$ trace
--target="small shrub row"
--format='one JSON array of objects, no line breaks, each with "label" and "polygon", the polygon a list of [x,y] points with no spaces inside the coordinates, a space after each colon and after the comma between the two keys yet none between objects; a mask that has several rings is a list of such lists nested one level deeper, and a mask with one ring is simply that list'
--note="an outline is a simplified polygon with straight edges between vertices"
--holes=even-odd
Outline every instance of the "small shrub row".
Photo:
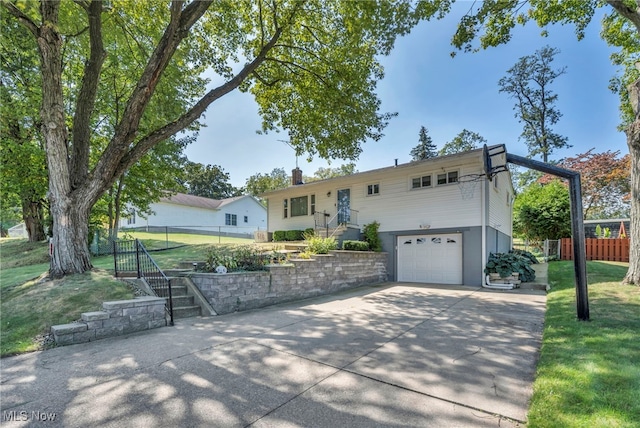
[{"label": "small shrub row", "polygon": [[305,235],[309,234],[313,234],[314,232],[313,228],[308,228],[304,230],[278,230],[273,232],[273,242],[292,241],[301,241],[305,239]]},{"label": "small shrub row", "polygon": [[368,251],[370,250],[369,243],[365,241],[349,240],[345,240],[342,244],[342,249],[344,250],[359,251]]},{"label": "small shrub row", "polygon": [[208,272],[214,272],[218,266],[224,266],[228,272],[241,271],[257,271],[266,269],[266,265],[272,262],[272,255],[262,253],[259,247],[248,245],[242,246],[217,246],[209,249],[206,255],[204,270]]}]

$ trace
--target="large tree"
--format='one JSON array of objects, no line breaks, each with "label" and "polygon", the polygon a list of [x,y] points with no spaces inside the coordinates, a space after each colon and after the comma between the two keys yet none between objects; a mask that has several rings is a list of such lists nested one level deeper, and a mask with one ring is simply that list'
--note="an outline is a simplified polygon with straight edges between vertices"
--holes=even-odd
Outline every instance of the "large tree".
[{"label": "large tree", "polygon": [[557,178],[546,184],[536,183],[530,184],[522,193],[518,195],[514,203],[514,233],[538,245],[546,239],[558,239],[571,236],[571,226],[569,192],[564,184]]},{"label": "large tree", "polygon": [[[37,43],[42,79],[41,121],[49,171],[49,197],[53,222],[53,255],[49,273],[54,277],[86,271],[92,267],[87,242],[90,209],[118,178],[157,144],[191,125],[213,102],[237,88],[253,93],[260,107],[264,131],[287,129],[294,147],[323,157],[356,158],[361,150],[360,145],[368,138],[379,139],[390,115],[379,113],[380,102],[375,93],[376,83],[384,74],[377,58],[389,53],[398,35],[405,34],[422,18],[439,13],[438,8],[426,2],[413,8],[409,1],[385,2],[319,1],[172,1],[169,5],[134,2],[70,1],[13,2],[2,0],[3,9],[21,23]],[[95,163],[89,163],[94,126],[103,114],[97,95],[105,74],[105,59],[122,49],[136,49],[138,36],[150,38],[154,46],[152,50],[141,49],[142,62],[134,86],[125,96],[125,107]],[[143,130],[140,125],[170,64],[178,59],[195,67],[194,74],[206,67],[218,74],[222,83],[215,85],[186,110],[172,119]],[[84,61],[76,81],[64,80],[65,54],[72,45]],[[125,46],[110,43],[105,23],[117,22],[122,34],[130,35]],[[162,35],[154,37],[160,27]]]},{"label": "large tree", "polygon": [[323,180],[343,176],[351,175],[357,173],[356,167],[355,163],[348,163],[335,168],[327,167],[321,167],[317,169],[312,177],[307,177],[304,182],[309,182]]},{"label": "large tree", "polygon": [[256,197],[266,192],[276,190],[283,189],[287,187],[292,183],[284,168],[274,168],[271,173],[266,174],[258,173],[251,176],[246,180],[245,187],[246,192]]},{"label": "large tree", "polygon": [[464,129],[450,141],[444,144],[437,154],[440,156],[454,154],[476,149],[487,143],[487,140],[479,134],[475,132]]},{"label": "large tree", "polygon": [[[626,217],[629,215],[630,195],[630,158],[628,154],[621,157],[619,151],[613,152],[609,150],[601,153],[594,153],[595,148],[588,151],[564,159],[557,164],[561,167],[580,172],[581,176],[583,211],[585,219],[597,219]],[[542,183],[553,181],[556,177],[544,174],[538,181]]]},{"label": "large tree", "polygon": [[432,158],[438,156],[437,148],[432,139],[429,135],[426,126],[421,126],[419,133],[419,139],[418,137],[419,144],[413,148],[410,152],[413,161],[418,161],[427,159]]},{"label": "large tree", "polygon": [[39,105],[41,101],[40,78],[38,71],[38,54],[34,51],[32,40],[26,35],[16,31],[19,27],[18,23],[3,14],[0,19],[4,34],[13,33],[16,37],[0,37],[0,127],[0,197],[4,203],[17,198],[30,242],[45,240],[45,219],[48,215],[48,205],[46,200],[47,176],[45,155],[40,127]]},{"label": "large tree", "polygon": [[221,167],[217,165],[205,165],[193,162],[188,162],[185,168],[184,179],[184,185],[185,191],[189,194],[214,199],[224,199],[241,195],[241,190],[234,187],[230,182],[230,175]]},{"label": "large tree", "polygon": [[567,138],[553,131],[553,126],[557,124],[562,115],[555,105],[559,96],[551,90],[551,86],[556,78],[565,73],[565,68],[552,68],[552,63],[556,54],[560,52],[556,49],[546,46],[531,55],[521,57],[514,66],[507,71],[507,75],[500,79],[498,83],[500,92],[504,92],[516,100],[514,108],[516,117],[523,125],[523,131],[520,138],[528,145],[530,156],[542,155],[543,162],[548,162],[548,157],[554,150],[569,147]]},{"label": "large tree", "polygon": [[475,51],[508,42],[512,37],[512,32],[516,25],[533,21],[542,27],[552,24],[574,24],[578,39],[583,38],[585,29],[592,19],[597,8],[605,8],[606,15],[602,22],[602,30],[601,35],[607,43],[620,49],[611,58],[614,63],[623,67],[625,73],[615,78],[612,86],[621,96],[622,127],[626,133],[631,161],[630,171],[631,183],[631,226],[630,235],[631,241],[629,269],[624,280],[627,283],[640,284],[640,71],[634,66],[640,58],[640,5],[635,0],[585,0],[560,2],[531,0],[530,2],[510,1],[489,1],[474,3],[460,22],[452,41],[454,46],[465,51]]}]

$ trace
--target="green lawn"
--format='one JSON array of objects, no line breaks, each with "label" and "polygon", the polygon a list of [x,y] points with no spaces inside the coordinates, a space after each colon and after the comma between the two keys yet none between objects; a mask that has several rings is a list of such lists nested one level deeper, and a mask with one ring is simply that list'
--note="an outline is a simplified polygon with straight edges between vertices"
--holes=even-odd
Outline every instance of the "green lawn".
[{"label": "green lawn", "polygon": [[[48,243],[30,243],[23,239],[0,239],[0,357],[41,349],[37,337],[48,332],[51,325],[62,324],[78,319],[82,312],[100,310],[103,301],[128,299],[133,297],[133,292],[127,285],[113,278],[114,258],[110,255],[92,258],[93,270],[84,274],[69,276],[59,280],[52,281],[45,278],[49,267]],[[195,244],[203,237],[194,235],[174,236],[180,240],[175,242],[185,246],[151,253],[157,264],[163,269],[178,268],[181,261],[204,260],[208,248],[217,244],[212,242]],[[222,243],[247,243],[253,241],[234,238],[222,238]],[[142,235],[138,237],[146,239],[162,249],[164,241],[152,240],[153,236]],[[205,237],[208,242],[213,237]]]},{"label": "green lawn", "polygon": [[590,322],[577,321],[572,262],[554,262],[549,264],[549,278],[552,288],[548,295],[542,348],[528,418],[530,427],[640,427],[640,287],[620,284],[629,264],[609,262],[588,262],[588,283]]}]

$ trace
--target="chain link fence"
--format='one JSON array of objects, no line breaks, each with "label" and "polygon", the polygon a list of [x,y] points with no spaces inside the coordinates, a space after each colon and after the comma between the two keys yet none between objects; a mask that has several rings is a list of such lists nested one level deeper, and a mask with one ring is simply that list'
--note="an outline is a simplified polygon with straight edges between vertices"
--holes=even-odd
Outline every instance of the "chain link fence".
[{"label": "chain link fence", "polygon": [[541,242],[531,242],[527,240],[516,242],[513,243],[513,248],[527,251],[532,253],[540,260],[546,262],[556,260],[560,260],[561,240],[550,240],[548,239]]}]

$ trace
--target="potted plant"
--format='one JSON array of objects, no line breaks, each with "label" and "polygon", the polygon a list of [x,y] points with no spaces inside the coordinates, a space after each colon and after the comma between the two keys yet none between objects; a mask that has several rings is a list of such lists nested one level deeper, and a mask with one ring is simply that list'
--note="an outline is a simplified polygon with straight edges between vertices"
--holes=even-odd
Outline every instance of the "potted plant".
[{"label": "potted plant", "polygon": [[[511,280],[515,281],[520,279],[521,281],[526,282],[532,281],[535,277],[535,273],[531,267],[531,261],[521,255],[513,253],[491,253],[487,262],[484,272],[489,275],[496,274],[502,279],[510,277]],[[513,274],[517,272],[517,276]]]}]

